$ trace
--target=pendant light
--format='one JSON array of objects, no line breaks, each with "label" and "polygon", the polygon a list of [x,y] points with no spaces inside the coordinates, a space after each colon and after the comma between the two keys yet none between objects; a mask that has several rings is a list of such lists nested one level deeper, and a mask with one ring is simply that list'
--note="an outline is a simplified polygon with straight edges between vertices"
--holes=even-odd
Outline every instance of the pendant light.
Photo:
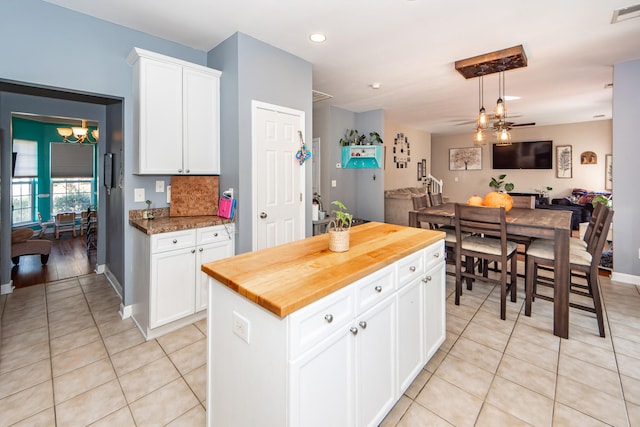
[{"label": "pendant light", "polygon": [[483,100],[483,75],[481,75],[478,80],[479,84],[479,112],[476,125],[476,132],[474,135],[474,139],[475,145],[485,145],[486,143],[484,135],[484,130],[488,124],[488,117],[485,110]]},{"label": "pendant light", "polygon": [[506,114],[506,107],[504,99],[504,70],[498,73],[499,82],[498,83],[499,95],[494,112],[496,119],[503,119]]}]

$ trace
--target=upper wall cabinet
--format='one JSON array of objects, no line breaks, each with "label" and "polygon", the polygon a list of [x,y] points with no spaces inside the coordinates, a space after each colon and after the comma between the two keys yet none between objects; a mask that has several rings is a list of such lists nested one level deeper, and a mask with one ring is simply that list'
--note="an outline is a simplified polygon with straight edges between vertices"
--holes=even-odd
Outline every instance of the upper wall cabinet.
[{"label": "upper wall cabinet", "polygon": [[133,67],[134,122],[135,134],[137,145],[136,174],[168,175],[186,174],[191,175],[216,175],[220,173],[219,136],[219,87],[220,71],[141,49],[135,47],[128,56],[128,61]]}]

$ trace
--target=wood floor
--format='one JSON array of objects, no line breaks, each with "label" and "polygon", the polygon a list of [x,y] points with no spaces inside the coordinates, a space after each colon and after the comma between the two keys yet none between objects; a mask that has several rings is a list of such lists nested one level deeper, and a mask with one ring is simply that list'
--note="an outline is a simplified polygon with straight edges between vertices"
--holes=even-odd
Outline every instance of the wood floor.
[{"label": "wood floor", "polygon": [[14,287],[19,288],[84,275],[94,271],[96,264],[96,248],[86,251],[85,236],[79,236],[74,237],[68,233],[62,233],[59,239],[55,239],[51,233],[42,238],[51,240],[53,244],[47,265],[41,265],[40,255],[26,256],[20,257],[19,265],[12,265],[11,277]]}]

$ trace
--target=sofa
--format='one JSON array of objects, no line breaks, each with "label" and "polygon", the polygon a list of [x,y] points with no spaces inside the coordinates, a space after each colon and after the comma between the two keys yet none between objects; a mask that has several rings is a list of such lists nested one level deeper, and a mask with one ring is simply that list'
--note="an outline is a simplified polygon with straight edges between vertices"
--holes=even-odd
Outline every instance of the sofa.
[{"label": "sofa", "polygon": [[408,226],[409,211],[413,211],[413,197],[425,196],[427,193],[427,187],[408,187],[390,190],[386,190],[384,194],[385,206],[384,217],[385,223],[388,223]]},{"label": "sofa", "polygon": [[28,228],[23,228],[12,232],[11,256],[12,262],[16,265],[18,265],[21,256],[30,255],[40,255],[42,265],[46,265],[52,248],[52,242],[48,240],[34,239],[30,239],[34,234],[33,230]]},{"label": "sofa", "polygon": [[535,206],[539,208],[558,210],[568,210],[572,212],[572,230],[579,230],[579,224],[589,222],[593,211],[593,206],[592,202],[595,197],[599,195],[605,196],[608,200],[612,197],[610,192],[596,192],[578,188],[574,188],[571,193],[571,195],[563,198],[556,198],[552,199],[551,204],[544,206]]}]

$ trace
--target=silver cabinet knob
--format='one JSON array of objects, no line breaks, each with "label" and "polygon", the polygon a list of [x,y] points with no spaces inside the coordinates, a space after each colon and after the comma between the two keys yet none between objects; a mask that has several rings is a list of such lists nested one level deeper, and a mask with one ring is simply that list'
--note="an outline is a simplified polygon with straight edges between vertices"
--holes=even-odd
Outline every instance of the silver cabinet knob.
[{"label": "silver cabinet knob", "polygon": [[360,320],[359,325],[362,329],[366,329],[367,325],[367,322],[365,321],[361,321]]},{"label": "silver cabinet knob", "polygon": [[188,169],[187,168],[186,173],[190,173],[190,170]]},{"label": "silver cabinet knob", "polygon": [[175,244],[177,243],[177,239],[173,239],[172,243]]},{"label": "silver cabinet knob", "polygon": [[218,237],[218,233],[216,233],[218,232],[214,233],[214,237]]},{"label": "silver cabinet knob", "polygon": [[352,326],[350,329],[350,331],[353,335],[357,335],[358,331],[358,328]]},{"label": "silver cabinet knob", "polygon": [[378,285],[374,287],[375,291],[379,293],[382,292],[382,286]]},{"label": "silver cabinet knob", "polygon": [[195,249],[192,249],[191,252],[192,254],[195,253]]},{"label": "silver cabinet knob", "polygon": [[409,268],[411,272],[415,272],[416,271],[416,267],[414,266],[412,266]]},{"label": "silver cabinet knob", "polygon": [[203,252],[203,248],[199,248],[199,252]]},{"label": "silver cabinet knob", "polygon": [[432,277],[431,276],[427,276],[425,277],[421,280],[425,283],[426,283],[432,280]]},{"label": "silver cabinet knob", "polygon": [[440,254],[439,252],[435,253],[434,256],[435,258],[439,258]]},{"label": "silver cabinet knob", "polygon": [[333,321],[333,315],[331,314],[326,314],[325,317],[324,317],[327,322],[330,323]]},{"label": "silver cabinet knob", "polygon": [[260,214],[260,218],[263,219],[267,218],[267,214],[265,212],[261,212]]},{"label": "silver cabinet knob", "polygon": [[182,173],[184,171],[182,169],[178,169],[178,173]]}]

